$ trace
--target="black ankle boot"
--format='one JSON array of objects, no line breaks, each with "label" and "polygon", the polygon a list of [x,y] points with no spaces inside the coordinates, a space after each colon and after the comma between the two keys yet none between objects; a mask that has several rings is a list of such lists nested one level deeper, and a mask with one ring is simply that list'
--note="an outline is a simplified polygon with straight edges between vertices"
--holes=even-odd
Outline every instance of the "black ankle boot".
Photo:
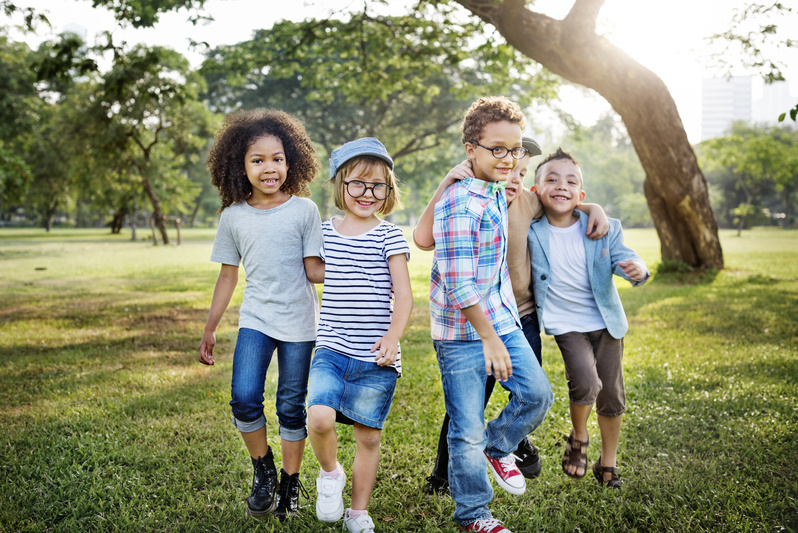
[{"label": "black ankle boot", "polygon": [[295,517],[298,513],[300,490],[307,499],[309,496],[301,482],[299,477],[299,473],[288,475],[285,470],[281,469],[280,478],[280,483],[276,498],[277,503],[274,515],[282,522],[287,519]]},{"label": "black ankle boot", "polygon": [[274,460],[271,448],[269,449],[266,457],[260,457],[256,460],[252,459],[254,471],[252,488],[251,493],[247,500],[247,511],[249,515],[257,517],[265,515],[272,512],[275,507],[275,495],[278,482],[276,469],[274,464]]}]

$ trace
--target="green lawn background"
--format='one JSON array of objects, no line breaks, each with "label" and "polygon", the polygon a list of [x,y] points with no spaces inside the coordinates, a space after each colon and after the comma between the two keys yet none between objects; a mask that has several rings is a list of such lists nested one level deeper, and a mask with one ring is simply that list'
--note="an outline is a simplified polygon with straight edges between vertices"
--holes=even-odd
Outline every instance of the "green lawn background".
[{"label": "green lawn background", "polygon": [[[304,500],[301,517],[287,525],[247,517],[243,511],[252,473],[246,452],[230,421],[228,392],[242,282],[219,329],[216,367],[198,365],[196,353],[219,267],[208,261],[214,230],[184,230],[182,246],[157,246],[100,230],[0,229],[0,531],[338,531],[342,525],[317,522],[313,510],[318,465],[308,445],[302,479],[312,498]],[[554,387],[555,405],[532,438],[544,456],[544,471],[520,498],[497,491],[491,508],[513,531],[798,531],[798,310],[798,231],[756,228],[738,237],[731,231],[720,232],[727,269],[706,275],[660,274],[648,285],[633,290],[624,280],[617,281],[630,323],[624,360],[628,402],[619,452],[625,486],[621,494],[603,492],[590,476],[578,481],[565,477],[560,468],[563,435],[568,431],[567,394],[560,356],[552,339],[544,336],[544,367]],[[455,531],[450,498],[426,498],[419,491],[431,467],[444,403],[431,342],[426,302],[431,254],[412,249],[411,272],[416,309],[402,342],[404,372],[383,437],[382,461],[370,510],[379,531]],[[654,230],[626,230],[626,240],[651,266],[659,262],[659,245]],[[350,427],[339,427],[339,460],[350,473],[354,446]],[[600,438],[593,416],[588,458],[597,459]],[[507,395],[495,393],[488,414],[500,409]],[[266,405],[270,432],[277,431],[273,405]],[[273,398],[276,372],[267,378],[267,402]]]}]

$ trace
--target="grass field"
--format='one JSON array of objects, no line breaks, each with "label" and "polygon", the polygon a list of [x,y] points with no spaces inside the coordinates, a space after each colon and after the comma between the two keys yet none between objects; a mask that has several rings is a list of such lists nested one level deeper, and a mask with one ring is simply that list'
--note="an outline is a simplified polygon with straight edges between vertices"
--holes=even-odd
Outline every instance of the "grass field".
[{"label": "grass field", "polygon": [[[244,512],[252,470],[244,446],[230,422],[229,393],[232,354],[243,282],[219,329],[216,367],[198,365],[196,352],[219,267],[208,261],[214,230],[187,230],[182,246],[157,247],[100,230],[0,230],[0,532],[179,531],[339,531],[342,525],[317,522],[313,508],[318,465],[308,445],[302,479],[312,498],[303,501],[302,516],[287,525],[247,517]],[[491,510],[516,533],[538,531],[798,532],[798,232],[755,228],[738,239],[732,231],[721,233],[727,269],[699,280],[664,274],[638,290],[619,279],[618,284],[631,326],[625,341],[625,372],[628,402],[618,455],[625,486],[620,494],[602,491],[590,476],[573,481],[561,472],[562,439],[569,427],[565,379],[558,351],[551,337],[544,337],[544,367],[553,385],[556,403],[532,439],[542,452],[545,469],[520,498],[496,491]],[[416,308],[402,343],[404,372],[383,437],[383,456],[370,510],[379,531],[459,531],[451,519],[454,503],[448,498],[427,499],[419,491],[431,467],[443,408],[442,390],[430,338],[426,300],[431,254],[413,250],[411,269]],[[654,230],[628,230],[626,241],[651,265],[659,261],[659,246]],[[341,426],[339,459],[349,473],[355,446],[350,427]],[[588,460],[597,459],[600,437],[593,416]],[[488,409],[495,413],[507,398],[496,392]],[[277,373],[269,373],[266,398],[273,398]],[[267,409],[270,431],[277,430],[273,406]]]}]

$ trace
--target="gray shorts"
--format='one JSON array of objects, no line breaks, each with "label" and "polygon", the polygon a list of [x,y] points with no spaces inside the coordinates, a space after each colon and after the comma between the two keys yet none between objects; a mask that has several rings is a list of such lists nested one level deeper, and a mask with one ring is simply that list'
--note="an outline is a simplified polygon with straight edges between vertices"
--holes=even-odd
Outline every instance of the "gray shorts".
[{"label": "gray shorts", "polygon": [[608,417],[621,416],[625,411],[625,393],[622,368],[623,339],[614,339],[606,329],[590,332],[571,332],[554,336],[561,351],[565,367],[565,372],[568,382],[570,402],[580,405],[591,405],[595,402],[597,414]]}]

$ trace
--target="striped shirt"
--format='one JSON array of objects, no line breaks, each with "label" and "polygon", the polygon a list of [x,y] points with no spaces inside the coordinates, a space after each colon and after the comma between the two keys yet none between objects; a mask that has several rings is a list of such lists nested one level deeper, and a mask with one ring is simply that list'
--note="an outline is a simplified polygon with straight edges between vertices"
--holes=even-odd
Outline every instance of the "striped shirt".
[{"label": "striped shirt", "polygon": [[432,337],[436,340],[450,340],[471,341],[480,339],[476,331],[461,312],[462,308],[479,304],[499,336],[521,328],[506,261],[507,206],[503,191],[493,184],[474,178],[466,178],[448,187],[435,207],[433,233],[436,245],[431,274],[430,307]]},{"label": "striped shirt", "polygon": [[[330,220],[322,224],[323,243],[321,255],[325,263],[325,276],[316,345],[367,362],[376,363],[375,354],[370,351],[375,342],[383,337],[391,324],[393,295],[388,259],[392,255],[405,254],[409,261],[409,246],[401,230],[392,223],[384,221],[365,234],[354,236],[339,235]],[[400,351],[393,366],[401,376]]]}]

